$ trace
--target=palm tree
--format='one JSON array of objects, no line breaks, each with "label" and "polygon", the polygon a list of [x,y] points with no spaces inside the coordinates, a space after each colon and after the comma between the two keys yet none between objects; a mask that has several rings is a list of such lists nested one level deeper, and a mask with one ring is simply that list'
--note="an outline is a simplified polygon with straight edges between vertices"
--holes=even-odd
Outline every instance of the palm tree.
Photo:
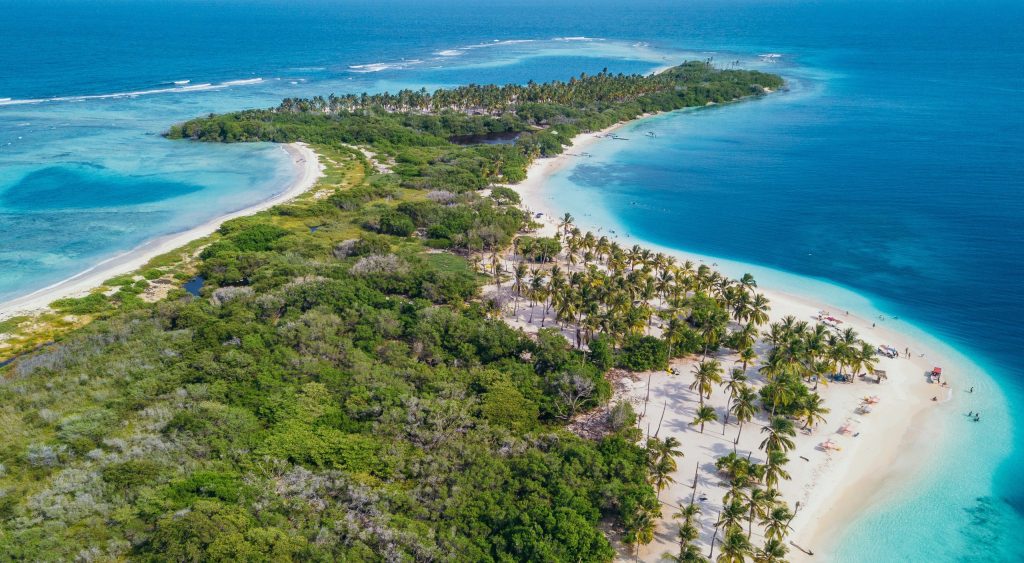
[{"label": "palm tree", "polygon": [[651,474],[651,482],[656,488],[658,501],[660,501],[660,492],[675,481],[671,474],[676,470],[676,462],[670,457],[665,457],[658,460],[653,467]]},{"label": "palm tree", "polygon": [[731,334],[731,341],[736,345],[736,349],[741,351],[745,349],[752,348],[756,342],[758,331],[752,322],[744,325],[739,329]]},{"label": "palm tree", "polygon": [[569,213],[565,213],[560,220],[558,224],[557,228],[562,231],[563,238],[568,237],[569,229],[573,224],[574,220],[573,216]]},{"label": "palm tree", "polygon": [[867,373],[871,373],[876,368],[878,360],[874,346],[862,341],[859,350],[857,351],[859,367]]},{"label": "palm tree", "polygon": [[676,519],[682,519],[686,523],[693,523],[696,518],[701,514],[701,506],[694,503],[690,503],[680,508],[681,509],[671,516]]},{"label": "palm tree", "polygon": [[761,523],[765,528],[765,535],[766,539],[776,539],[781,541],[788,533],[789,522],[792,520],[793,516],[786,505],[782,504],[771,509],[762,520]]},{"label": "palm tree", "polygon": [[766,323],[769,318],[767,313],[771,310],[768,299],[762,294],[755,294],[748,307],[747,317],[754,326],[760,326]]},{"label": "palm tree", "polygon": [[793,423],[788,419],[782,416],[775,416],[771,419],[770,423],[762,428],[762,433],[767,433],[768,435],[760,444],[759,449],[769,451],[780,451],[784,452],[794,448],[796,443],[790,438],[796,435]]},{"label": "palm tree", "polygon": [[753,548],[748,538],[743,534],[742,530],[736,529],[728,529],[720,545],[720,553],[716,561],[719,563],[745,563],[749,557],[753,554]]},{"label": "palm tree", "polygon": [[785,557],[788,551],[785,545],[781,540],[775,538],[766,540],[763,547],[757,549],[754,556],[755,563],[785,563]]},{"label": "palm tree", "polygon": [[[687,543],[680,551],[678,555],[674,555],[667,553],[662,556],[663,558],[674,563],[708,563],[709,561],[703,554],[698,545],[691,543]],[[693,529],[696,534],[697,531],[695,526]]]},{"label": "palm tree", "polygon": [[624,539],[626,544],[634,546],[636,558],[639,559],[639,549],[640,545],[645,545],[653,541],[655,524],[651,514],[645,509],[641,507],[628,519],[627,526],[628,531]]},{"label": "palm tree", "polygon": [[703,357],[706,358],[710,349],[719,344],[726,331],[726,323],[728,320],[728,315],[726,314],[724,319],[713,319],[704,323],[697,329],[702,339],[703,345]]},{"label": "palm tree", "polygon": [[740,392],[746,385],[747,379],[742,370],[735,368],[732,372],[730,379],[722,384],[728,394],[728,398],[725,413],[723,425],[723,431],[728,422],[730,414],[732,401],[738,396]]},{"label": "palm tree", "polygon": [[675,471],[676,467],[675,458],[680,457],[684,455],[683,451],[677,448],[682,444],[675,436],[670,436],[662,440],[653,437],[648,439],[647,443],[647,447],[649,462],[651,466],[663,460],[668,460],[671,464],[671,471]]},{"label": "palm tree", "polygon": [[750,481],[749,476],[745,474],[735,473],[731,480],[731,487],[723,497],[723,506],[737,501],[745,507],[747,505],[748,497],[746,487]]},{"label": "palm tree", "polygon": [[689,424],[692,426],[700,425],[700,433],[703,433],[704,427],[707,422],[711,422],[717,420],[717,415],[713,407],[701,405],[697,410],[695,419]]},{"label": "palm tree", "polygon": [[721,363],[715,359],[701,361],[698,365],[693,368],[694,380],[690,387],[691,390],[698,390],[700,404],[703,408],[705,395],[710,398],[713,384],[720,384],[722,381],[722,373]]},{"label": "palm tree", "polygon": [[669,320],[666,328],[662,335],[668,347],[668,354],[670,359],[675,357],[674,352],[675,347],[681,342],[686,333],[686,323],[673,313]]},{"label": "palm tree", "polygon": [[830,409],[826,408],[823,404],[821,396],[813,392],[805,398],[800,413],[800,417],[804,422],[804,429],[813,428],[817,423],[826,421],[825,415],[829,413]]},{"label": "palm tree", "polygon": [[739,359],[742,363],[742,368],[745,373],[749,363],[757,359],[757,355],[753,348],[748,347],[741,350],[739,355]]},{"label": "palm tree", "polygon": [[727,532],[734,529],[742,532],[742,524],[746,518],[747,510],[741,499],[735,498],[724,504],[716,526],[722,527]]},{"label": "palm tree", "polygon": [[536,302],[545,301],[547,297],[546,292],[545,275],[543,271],[538,268],[531,271],[531,277],[529,289],[529,297],[531,304],[529,323],[533,323],[533,315]]},{"label": "palm tree", "polygon": [[753,275],[749,273],[744,273],[738,281],[738,283],[746,292],[751,293],[757,288],[757,283]]},{"label": "palm tree", "polygon": [[525,263],[521,262],[517,264],[517,265],[514,271],[514,277],[513,288],[516,294],[516,297],[514,305],[514,315],[517,315],[518,301],[522,294],[528,272],[528,269]]},{"label": "palm tree", "polygon": [[773,507],[774,502],[772,498],[765,489],[755,487],[750,490],[747,502],[749,511],[747,536],[748,540],[752,534],[752,528],[755,518],[764,518],[769,510]]},{"label": "palm tree", "polygon": [[501,278],[502,266],[500,258],[497,253],[498,252],[493,252],[491,256],[491,267],[497,288],[500,290],[501,286]]},{"label": "palm tree", "polygon": [[783,468],[789,461],[784,452],[780,451],[769,451],[764,473],[764,481],[766,486],[773,490],[777,488],[780,479],[789,480],[791,475]]},{"label": "palm tree", "polygon": [[704,560],[697,545],[692,544],[699,536],[699,531],[695,524],[695,520],[700,514],[700,508],[698,504],[691,503],[684,506],[671,517],[678,520],[682,520],[677,535],[679,546],[678,555],[667,554],[663,557],[679,563],[695,562]]},{"label": "palm tree", "polygon": [[758,412],[756,401],[758,400],[758,394],[748,385],[741,388],[733,402],[731,410],[739,425],[739,429],[734,444],[738,443],[743,427],[744,423],[751,421]]},{"label": "palm tree", "polygon": [[777,377],[776,380],[765,386],[764,390],[770,395],[772,404],[771,415],[775,416],[776,410],[779,405],[785,406],[790,404],[795,397],[795,391],[793,386],[789,385],[787,381],[781,380],[788,372],[782,372],[782,377]]},{"label": "palm tree", "polygon": [[828,385],[828,376],[833,372],[834,368],[832,362],[826,359],[813,360],[810,367],[810,371],[813,376],[815,383],[813,391],[817,390],[819,384],[823,384]]}]

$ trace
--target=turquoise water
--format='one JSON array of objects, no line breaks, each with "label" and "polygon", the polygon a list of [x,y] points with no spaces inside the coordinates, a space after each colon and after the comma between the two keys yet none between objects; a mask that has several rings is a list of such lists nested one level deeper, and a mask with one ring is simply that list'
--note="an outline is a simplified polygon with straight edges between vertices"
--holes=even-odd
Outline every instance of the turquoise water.
[{"label": "turquoise water", "polygon": [[[791,90],[756,102],[663,116],[634,126],[627,142],[606,142],[591,149],[594,156],[560,176],[558,196],[595,217],[602,214],[638,239],[711,256],[733,271],[753,269],[764,284],[791,287],[864,314],[898,315],[898,328],[928,341],[978,392],[949,406],[943,448],[910,486],[899,485],[848,530],[838,546],[840,560],[1022,560],[1024,486],[1016,480],[1024,444],[1009,409],[1023,397],[1017,353],[1024,342],[1020,277],[1024,230],[1024,33],[1024,6],[1019,2],[741,0],[639,1],[623,7],[610,1],[498,2],[386,0],[382,2],[145,0],[141,2],[11,0],[0,17],[0,219],[0,300],[31,291],[144,241],[264,199],[282,187],[291,171],[283,150],[267,145],[210,146],[167,141],[158,136],[170,123],[209,112],[272,105],[282,97],[469,83],[562,79],[582,71],[645,71],[686,57],[774,68],[788,78]],[[981,410],[984,424],[961,424],[958,411]],[[762,53],[782,54],[774,64],[757,58]]]}]

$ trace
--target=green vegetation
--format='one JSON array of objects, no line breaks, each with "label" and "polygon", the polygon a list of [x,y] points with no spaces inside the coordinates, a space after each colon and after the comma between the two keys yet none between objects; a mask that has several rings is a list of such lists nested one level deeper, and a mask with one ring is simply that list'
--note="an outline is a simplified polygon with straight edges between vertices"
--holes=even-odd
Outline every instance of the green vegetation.
[{"label": "green vegetation", "polygon": [[[377,154],[392,159],[398,186],[457,193],[485,188],[495,180],[515,183],[525,178],[527,164],[535,157],[556,155],[580,132],[597,130],[648,113],[729,102],[783,86],[781,77],[756,71],[720,70],[702,62],[690,62],[653,76],[600,74],[544,84],[489,86],[474,85],[433,92],[405,90],[394,94],[331,96],[308,99],[289,99],[273,110],[253,110],[197,119],[170,128],[168,137],[228,142],[257,141],[291,142],[300,140],[318,144],[353,144],[373,147]],[[457,146],[448,141],[456,136],[521,132],[514,144]]]},{"label": "green vegetation", "polygon": [[108,309],[110,305],[109,299],[104,295],[100,293],[93,293],[87,296],[79,298],[66,298],[55,301],[51,306],[59,312],[74,314],[85,314],[98,313]]},{"label": "green vegetation", "polygon": [[[657,503],[646,478],[646,455],[629,425],[595,443],[562,430],[567,415],[606,402],[609,392],[601,373],[559,336],[538,343],[486,316],[474,300],[480,280],[463,257],[425,253],[424,240],[377,233],[372,220],[384,208],[424,202],[398,188],[389,199],[377,197],[345,210],[336,198],[304,200],[260,215],[228,222],[207,244],[194,267],[208,279],[201,299],[176,290],[163,302],[126,307],[123,300],[96,294],[55,304],[65,311],[105,310],[98,321],[6,368],[0,411],[8,436],[1,450],[0,551],[15,559],[73,559],[77,557],[128,557],[152,560],[239,560],[432,558],[450,560],[610,559],[614,552],[596,524],[602,519],[623,522],[623,515]],[[513,233],[526,223],[522,213],[473,193],[448,203],[487,229],[486,217],[508,222]],[[334,169],[362,168],[363,162],[326,149]],[[366,186],[320,185],[340,195]],[[122,292],[146,280],[113,279]],[[586,397],[568,397],[578,385],[596,390]]]},{"label": "green vegetation", "polygon": [[[603,369],[613,364],[631,371],[662,371],[671,357],[696,356],[689,388],[697,394],[698,405],[689,426],[703,434],[707,424],[721,421],[723,435],[731,420],[737,427],[733,453],[720,457],[715,467],[728,476],[731,487],[723,501],[722,516],[715,524],[720,561],[740,561],[760,555],[777,560],[786,555],[783,541],[792,514],[777,490],[780,482],[789,478],[786,453],[795,446],[796,424],[810,430],[830,413],[816,390],[831,379],[850,380],[875,366],[875,351],[851,329],[840,330],[821,324],[812,325],[789,316],[768,325],[770,305],[750,274],[732,280],[704,265],[698,266],[635,245],[627,250],[608,238],[574,228],[574,218],[568,213],[559,220],[557,239],[517,238],[508,264],[493,254],[488,270],[497,286],[504,272],[513,272],[513,312],[524,299],[530,323],[536,310],[541,325],[550,320],[559,332],[573,334],[576,349],[589,349],[589,361]],[[670,458],[682,454],[654,438],[648,440],[648,482],[659,492],[671,483],[675,464]],[[706,561],[695,541],[698,506],[691,503],[680,513],[679,554],[665,554],[675,561]],[[637,547],[653,540],[653,524],[660,512],[636,512],[629,516],[624,541]],[[766,419],[759,443],[763,463],[752,459],[755,451],[741,457],[735,450],[745,426],[761,413]],[[565,250],[544,259],[544,267],[529,268],[538,257],[529,250],[542,240],[552,240]],[[753,350],[758,340],[768,344],[768,351],[757,371],[760,385],[748,379],[748,365],[759,357]],[[727,379],[721,360],[712,356],[723,348],[733,349],[737,365]],[[719,387],[728,395],[724,412],[705,403]],[[755,522],[767,538],[763,546],[755,549],[750,540]],[[549,341],[556,329],[542,329],[537,342]]]},{"label": "green vegetation", "polygon": [[[515,193],[499,186],[483,197],[479,189],[522,179],[531,158],[558,153],[574,134],[652,112],[730,101],[782,85],[776,76],[689,63],[654,77],[598,75],[560,83],[286,101],[277,109],[207,117],[172,128],[168,136],[212,141],[303,140],[315,144],[327,167],[325,179],[303,199],[227,223],[213,236],[151,262],[136,276],[110,279],[111,297],[98,293],[53,304],[62,313],[90,315],[95,321],[4,367],[0,406],[6,437],[0,448],[0,553],[13,560],[287,561],[308,560],[603,561],[616,554],[598,524],[609,523],[632,545],[650,542],[661,490],[670,482],[678,445],[666,440],[642,443],[630,405],[610,405],[611,388],[604,372],[616,364],[632,369],[663,368],[669,358],[730,344],[729,315],[755,327],[763,323],[752,289],[700,270],[648,293],[633,293],[650,258],[619,249],[589,250],[622,267],[564,274],[560,285],[552,263],[563,250],[587,260],[567,235],[563,240],[517,237],[529,224]],[[577,326],[574,344],[552,327],[531,338],[494,317],[494,309],[479,298],[481,260],[489,253],[498,284],[505,278],[497,254],[512,245],[538,268],[531,278],[519,274],[519,290],[560,324]],[[155,282],[186,279],[194,272],[206,279],[200,298],[176,288],[156,303],[139,298]],[[582,412],[605,413],[607,430],[592,440],[570,433],[564,425]],[[458,146],[448,141],[453,135],[522,132],[514,145]],[[642,333],[655,314],[647,301],[672,302],[673,319],[663,339]],[[369,146],[385,172],[349,144]],[[785,421],[791,404],[779,399],[777,416]],[[589,293],[586,282],[600,279],[605,289]],[[730,527],[729,543],[745,548]],[[784,428],[770,444],[785,444]]]}]

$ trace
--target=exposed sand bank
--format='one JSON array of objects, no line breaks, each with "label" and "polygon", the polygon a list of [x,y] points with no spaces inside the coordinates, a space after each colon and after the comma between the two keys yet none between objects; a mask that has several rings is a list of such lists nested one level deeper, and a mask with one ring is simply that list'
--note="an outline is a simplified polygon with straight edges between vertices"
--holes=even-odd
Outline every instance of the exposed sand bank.
[{"label": "exposed sand bank", "polygon": [[322,175],[322,171],[317,154],[304,143],[293,143],[281,146],[292,158],[296,173],[295,178],[280,192],[250,207],[220,216],[188,230],[152,239],[133,249],[103,261],[86,270],[50,286],[0,304],[0,320],[17,315],[32,313],[45,308],[54,301],[62,298],[83,296],[110,278],[137,270],[154,257],[169,252],[194,240],[212,234],[227,220],[253,214],[294,198],[311,188]]},{"label": "exposed sand bank", "polygon": [[[758,288],[770,298],[772,322],[788,315],[813,323],[818,312],[824,309],[843,321],[841,327],[853,327],[863,339],[875,345],[886,344],[911,351],[911,358],[879,358],[878,368],[888,372],[888,379],[877,385],[871,377],[848,384],[835,383],[818,389],[830,411],[827,421],[808,433],[799,433],[787,467],[792,478],[779,487],[791,508],[801,502],[787,540],[826,558],[850,522],[876,502],[890,502],[938,450],[942,432],[942,414],[952,408],[953,388],[926,383],[925,374],[935,365],[950,365],[948,360],[890,328],[879,319],[863,318],[829,305],[775,288]],[[708,424],[703,434],[689,424],[698,403],[696,394],[689,390],[695,358],[672,362],[679,375],[662,372],[641,375],[632,381],[624,381],[619,396],[634,403],[638,413],[647,411],[640,428],[652,434],[660,427],[660,436],[674,435],[681,440],[686,457],[680,459],[675,484],[661,493],[665,518],[659,523],[653,543],[640,549],[640,559],[657,562],[665,552],[675,553],[677,525],[670,519],[675,507],[690,501],[696,467],[697,471],[697,497],[704,493],[701,540],[709,545],[715,520],[726,488],[713,465],[716,458],[731,452],[739,428],[732,422],[724,430],[721,423]],[[622,124],[602,131],[577,137],[567,153],[555,158],[538,160],[529,168],[527,180],[516,186],[527,209],[543,213],[541,235],[554,236],[557,219],[566,211],[582,217],[588,209],[561,209],[556,195],[545,189],[550,176],[576,159],[587,147]],[[760,427],[768,420],[765,415],[745,426],[736,449],[741,454],[751,453],[753,459],[763,462]],[[602,232],[626,247],[636,243],[683,260],[699,261],[697,257],[613,232],[605,225]],[[709,403],[722,416],[726,407],[725,392],[718,388]],[[856,414],[865,396],[879,396],[870,414]],[[535,331],[528,321],[529,311],[521,308],[513,324]],[[718,354],[727,371],[737,365],[735,353]],[[789,560],[810,559],[791,544]],[[828,452],[819,445],[830,439],[843,449]],[[757,384],[761,383],[755,363],[746,373]],[[599,225],[576,223],[582,231],[598,231]],[[841,435],[837,430],[849,421],[853,431]],[[632,558],[633,553],[621,553],[623,558]],[[755,547],[762,541],[754,537]]]}]

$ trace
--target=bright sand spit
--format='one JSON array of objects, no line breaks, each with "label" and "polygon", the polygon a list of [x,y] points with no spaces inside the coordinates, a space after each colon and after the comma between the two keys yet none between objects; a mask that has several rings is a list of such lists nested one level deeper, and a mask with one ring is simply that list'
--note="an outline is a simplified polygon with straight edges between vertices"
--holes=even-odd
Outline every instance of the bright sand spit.
[{"label": "bright sand spit", "polygon": [[[875,321],[775,288],[758,288],[771,299],[771,321],[790,315],[813,324],[822,309],[843,321],[841,327],[853,327],[863,339],[875,345],[894,345],[901,353],[909,346],[911,358],[891,359],[879,357],[878,368],[887,371],[888,379],[877,385],[872,376],[849,384],[833,383],[818,389],[830,411],[826,421],[809,432],[798,431],[795,449],[788,453],[791,479],[780,484],[780,491],[792,509],[800,502],[787,543],[789,560],[810,559],[790,542],[814,552],[817,558],[828,555],[850,522],[873,505],[894,502],[922,467],[936,456],[942,435],[940,414],[951,408],[952,388],[927,383],[925,375],[935,365],[950,365],[948,358]],[[660,424],[659,438],[674,434],[683,444],[684,457],[678,460],[679,469],[673,476],[676,482],[661,493],[664,518],[658,525],[654,542],[640,549],[641,560],[657,561],[666,553],[676,553],[676,525],[671,518],[677,506],[690,502],[695,469],[699,466],[696,496],[707,495],[702,503],[702,541],[707,549],[727,485],[714,469],[715,459],[732,451],[738,428],[732,420],[724,431],[721,422],[707,424],[703,434],[690,424],[699,401],[689,386],[698,357],[672,361],[678,375],[661,372],[639,375],[621,382],[617,396],[633,402],[638,413],[646,412],[639,425],[646,434],[654,434]],[[537,159],[528,172],[528,179],[515,186],[528,210],[545,213],[539,235],[554,236],[557,218],[567,211],[579,217],[587,210],[560,208],[557,195],[544,191],[550,176],[579,156],[590,145],[623,124],[577,137],[566,153],[555,158]],[[763,463],[765,455],[757,448],[763,438],[761,428],[769,419],[765,414],[744,426],[736,451]],[[628,247],[635,243],[683,260],[698,262],[699,257],[632,238],[627,241],[604,228],[602,233]],[[521,302],[513,324],[531,332],[539,322],[539,308],[531,327],[528,311]],[[717,387],[708,403],[715,408],[721,420],[726,407],[726,392]],[[869,414],[855,413],[866,396],[877,396],[880,400]],[[736,354],[721,352],[716,356],[722,363],[727,375],[736,364]],[[747,375],[758,387],[761,383],[756,364],[749,367]],[[843,449],[828,452],[819,445],[830,439]],[[763,543],[755,527],[753,543],[756,548]],[[595,230],[600,226],[576,224],[582,231]],[[841,435],[837,430],[849,422],[852,431]],[[633,553],[621,552],[621,559],[633,559]],[[763,342],[757,351],[766,353]]]},{"label": "bright sand spit", "polygon": [[56,300],[68,297],[77,297],[85,295],[108,279],[137,270],[154,257],[171,251],[199,238],[212,234],[227,220],[256,213],[292,199],[310,189],[323,174],[317,154],[302,142],[282,145],[292,158],[296,173],[295,178],[280,192],[250,207],[220,216],[189,230],[152,239],[131,250],[103,261],[88,269],[62,281],[29,294],[0,304],[0,319],[41,310]]}]

